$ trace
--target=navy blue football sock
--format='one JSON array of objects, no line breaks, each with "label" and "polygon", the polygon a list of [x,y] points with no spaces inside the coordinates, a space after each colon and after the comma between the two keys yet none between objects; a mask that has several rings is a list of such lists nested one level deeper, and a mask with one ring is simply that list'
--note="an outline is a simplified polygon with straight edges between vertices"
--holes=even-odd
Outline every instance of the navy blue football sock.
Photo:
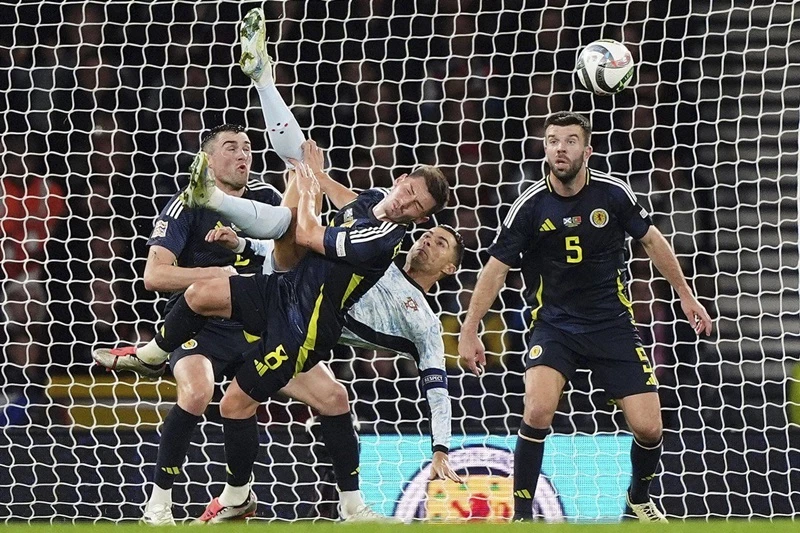
[{"label": "navy blue football sock", "polygon": [[158,452],[154,482],[162,489],[171,489],[177,476],[180,472],[190,445],[192,433],[202,417],[191,414],[184,410],[176,404],[170,410],[164,421]]},{"label": "navy blue football sock", "polygon": [[631,447],[632,478],[629,490],[629,495],[631,503],[644,503],[650,500],[650,496],[649,492],[651,483],[654,478],[660,459],[662,450],[663,438],[656,443],[643,443],[634,438]]},{"label": "navy blue football sock", "polygon": [[320,421],[323,441],[330,456],[339,489],[343,491],[354,491],[359,489],[359,448],[358,439],[349,412],[344,414],[335,416],[320,416]]},{"label": "navy blue football sock", "polygon": [[514,454],[514,520],[531,520],[533,516],[533,499],[541,470],[543,458],[545,438],[550,432],[549,428],[541,429],[532,427],[523,422],[520,426]]},{"label": "navy blue football sock", "polygon": [[224,437],[224,444],[227,467],[227,483],[232,486],[237,487],[243,486],[249,483],[259,446],[258,429],[256,415],[246,419],[236,419],[222,418]]},{"label": "navy blue football sock", "polygon": [[201,330],[207,321],[207,317],[198,314],[190,308],[182,294],[173,307],[167,315],[163,326],[156,334],[154,339],[159,348],[170,354],[184,343],[195,337],[197,333]]}]

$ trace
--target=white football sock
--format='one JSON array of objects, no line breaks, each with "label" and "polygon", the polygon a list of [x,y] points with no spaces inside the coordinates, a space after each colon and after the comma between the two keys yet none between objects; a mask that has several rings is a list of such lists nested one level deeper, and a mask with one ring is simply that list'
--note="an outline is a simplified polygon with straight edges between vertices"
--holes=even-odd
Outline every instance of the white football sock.
[{"label": "white football sock", "polygon": [[169,353],[164,351],[156,344],[155,340],[152,340],[142,347],[136,349],[136,356],[145,363],[155,365],[162,363],[168,359]]},{"label": "white football sock", "polygon": [[236,197],[221,193],[222,198],[218,206],[213,209],[227,218],[242,231],[251,237],[261,239],[276,239],[284,235],[290,225],[292,216],[289,208],[281,206],[275,206],[247,199]]},{"label": "white football sock", "polygon": [[360,489],[355,491],[343,491],[339,493],[341,506],[343,512],[348,515],[353,514],[365,504]]},{"label": "white football sock", "polygon": [[303,157],[301,144],[306,140],[299,125],[278,91],[270,76],[269,82],[262,86],[256,85],[270,143],[275,151],[287,164],[288,168],[294,168],[288,161],[288,157],[302,161]]},{"label": "white football sock", "polygon": [[249,496],[250,488],[249,484],[239,487],[235,487],[226,483],[224,488],[218,499],[221,505],[227,507],[233,507],[241,505],[246,501]]},{"label": "white football sock", "polygon": [[152,509],[153,506],[158,505],[163,505],[172,506],[172,500],[171,489],[164,489],[155,484],[154,483],[150,498],[148,501],[146,508],[148,510]]}]

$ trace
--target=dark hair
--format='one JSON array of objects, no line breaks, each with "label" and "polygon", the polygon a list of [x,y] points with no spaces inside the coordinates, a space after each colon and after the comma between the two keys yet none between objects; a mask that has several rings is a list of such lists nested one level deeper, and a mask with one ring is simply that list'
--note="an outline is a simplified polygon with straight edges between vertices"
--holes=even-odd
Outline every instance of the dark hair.
[{"label": "dark hair", "polygon": [[449,225],[445,224],[441,224],[437,226],[445,230],[451,234],[455,238],[456,242],[456,257],[454,263],[455,267],[459,268],[462,262],[464,256],[465,250],[465,243],[463,237],[456,229]]},{"label": "dark hair", "polygon": [[592,132],[592,128],[591,124],[587,118],[580,114],[568,111],[562,111],[550,115],[545,121],[544,126],[545,130],[551,125],[560,126],[579,125],[583,131],[585,139],[584,140],[585,145],[589,145]]},{"label": "dark hair", "polygon": [[449,200],[450,190],[449,184],[442,171],[433,166],[425,165],[421,165],[412,171],[408,177],[420,177],[424,178],[427,189],[435,201],[435,205],[427,215],[441,211],[445,207]]},{"label": "dark hair", "polygon": [[206,149],[211,142],[216,139],[219,134],[223,132],[229,132],[238,133],[245,132],[245,128],[243,126],[236,124],[230,124],[226,123],[226,124],[217,125],[204,134],[201,140],[200,149],[203,151],[207,151]]}]

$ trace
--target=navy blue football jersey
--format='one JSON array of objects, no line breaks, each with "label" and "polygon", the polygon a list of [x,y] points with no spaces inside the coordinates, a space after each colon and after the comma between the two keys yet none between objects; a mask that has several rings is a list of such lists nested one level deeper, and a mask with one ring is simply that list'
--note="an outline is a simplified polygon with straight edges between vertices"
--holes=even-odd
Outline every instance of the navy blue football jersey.
[{"label": "navy blue football jersey", "polygon": [[339,210],[325,230],[324,241],[325,255],[310,252],[290,271],[282,274],[279,282],[284,303],[289,303],[290,322],[305,338],[304,346],[310,350],[328,350],[337,344],[343,326],[345,313],[364,293],[378,281],[388,268],[399,251],[402,240],[406,232],[406,226],[378,220],[373,213],[373,208],[389,193],[384,189],[370,189],[359,194],[357,198]]},{"label": "navy blue football jersey", "polygon": [[[205,242],[205,236],[211,229],[228,226],[238,231],[228,219],[209,209],[186,207],[179,199],[180,190],[170,200],[157,217],[154,228],[148,241],[148,246],[158,245],[168,249],[175,255],[177,266],[186,267],[234,266],[239,274],[260,273],[264,258],[254,257],[243,257],[215,243]],[[249,179],[243,197],[252,200],[277,206],[281,201],[281,194],[272,186],[260,180]],[[165,313],[171,308],[180,293],[174,293],[168,301]]]},{"label": "navy blue football jersey", "polygon": [[531,186],[515,201],[504,220],[496,240],[489,248],[489,255],[512,267],[521,267],[529,298],[533,300],[532,321],[541,320],[566,331],[577,333],[600,330],[623,322],[630,323],[633,318],[631,305],[627,295],[627,271],[625,261],[625,245],[626,233],[635,239],[643,238],[652,223],[649,213],[638,204],[633,192],[624,181],[591,169],[587,174],[587,185],[574,197],[561,197],[552,189],[549,176]]}]

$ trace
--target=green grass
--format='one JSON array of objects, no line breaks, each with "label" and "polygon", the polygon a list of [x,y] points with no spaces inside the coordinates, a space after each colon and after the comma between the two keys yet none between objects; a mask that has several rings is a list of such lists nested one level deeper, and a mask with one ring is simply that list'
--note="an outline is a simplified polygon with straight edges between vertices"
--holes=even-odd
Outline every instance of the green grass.
[{"label": "green grass", "polygon": [[[323,522],[319,523],[302,522],[290,523],[272,523],[261,521],[252,521],[248,523],[237,522],[211,526],[215,533],[235,533],[243,530],[255,530],[267,528],[285,533],[392,533],[405,531],[412,533],[498,533],[498,528],[504,531],[544,531],[548,533],[590,533],[651,531],[683,533],[727,533],[754,532],[761,528],[770,533],[795,532],[800,530],[800,524],[796,521],[787,520],[727,521],[673,521],[667,525],[655,524],[651,525],[634,522],[607,524],[489,524],[468,523],[456,524],[441,524],[419,523],[405,526],[388,524],[350,524]],[[3,531],[18,531],[28,533],[76,533],[80,532],[103,533],[122,533],[146,528],[129,522],[118,524],[112,523],[48,524],[37,522],[32,525],[25,523],[15,523],[4,526]]]}]

